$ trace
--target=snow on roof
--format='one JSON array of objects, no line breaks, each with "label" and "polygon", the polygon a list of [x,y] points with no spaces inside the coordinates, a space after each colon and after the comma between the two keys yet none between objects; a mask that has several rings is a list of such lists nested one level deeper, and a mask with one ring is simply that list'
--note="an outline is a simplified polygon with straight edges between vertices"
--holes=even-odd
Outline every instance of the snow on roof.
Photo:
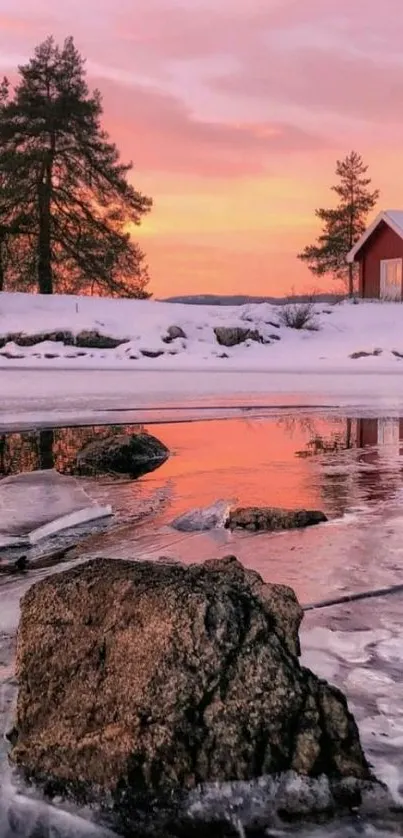
[{"label": "snow on roof", "polygon": [[347,257],[347,262],[352,263],[363,246],[381,222],[386,223],[399,237],[403,239],[403,210],[387,210],[379,213],[363,234],[349,253]]},{"label": "snow on roof", "polygon": [[400,233],[403,237],[403,210],[386,210],[385,215],[400,229]]}]

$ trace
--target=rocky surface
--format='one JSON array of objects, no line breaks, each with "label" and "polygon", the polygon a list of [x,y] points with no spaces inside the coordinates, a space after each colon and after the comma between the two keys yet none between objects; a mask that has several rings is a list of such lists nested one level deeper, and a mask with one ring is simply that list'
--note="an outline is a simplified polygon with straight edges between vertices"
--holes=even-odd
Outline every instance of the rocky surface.
[{"label": "rocky surface", "polygon": [[240,528],[252,531],[271,531],[303,528],[321,523],[326,522],[327,518],[323,512],[312,510],[289,510],[267,507],[240,507],[230,511],[226,526],[231,529]]},{"label": "rocky surface", "polygon": [[77,334],[74,343],[77,347],[82,348],[107,349],[113,349],[125,343],[130,339],[126,338],[113,338],[109,336],[100,334],[97,330],[83,330]]},{"label": "rocky surface", "polygon": [[264,341],[258,330],[248,329],[250,328],[232,327],[216,327],[214,331],[217,341],[221,345],[227,347],[232,347],[240,344],[248,340],[251,340],[256,342],[263,343]]},{"label": "rocky surface", "polygon": [[0,337],[0,349],[5,347],[7,343],[12,342],[21,347],[32,347],[46,341],[63,343],[66,346],[75,346],[79,348],[98,349],[114,349],[127,342],[129,338],[115,338],[101,334],[96,330],[83,330],[74,336],[72,332],[68,330],[63,330],[59,331],[54,331],[40,332],[31,334],[17,333],[10,333],[4,336]]},{"label": "rocky surface", "polygon": [[42,332],[32,334],[14,333],[9,334],[0,338],[0,348],[3,348],[7,343],[12,342],[21,347],[31,347],[46,341],[61,342],[65,345],[73,345],[75,341],[73,334],[67,330]]},{"label": "rocky surface", "polygon": [[119,434],[102,439],[95,440],[84,447],[77,455],[77,470],[82,474],[112,473],[127,474],[133,477],[138,477],[159,467],[169,457],[169,451],[165,445],[155,437],[147,433],[140,433],[132,435]]},{"label": "rocky surface", "polygon": [[355,722],[341,693],[298,664],[298,628],[303,613],[291,589],[263,583],[258,574],[244,569],[234,556],[200,565],[96,560],[35,584],[23,597],[17,647],[18,699],[11,760],[27,779],[45,785],[49,793],[59,793],[106,806],[127,836],[138,821],[139,808],[156,816],[149,800],[171,801],[203,782],[247,781],[257,777],[289,771],[315,778],[324,773],[333,781],[350,776],[361,782],[371,780],[370,771],[362,751]]}]

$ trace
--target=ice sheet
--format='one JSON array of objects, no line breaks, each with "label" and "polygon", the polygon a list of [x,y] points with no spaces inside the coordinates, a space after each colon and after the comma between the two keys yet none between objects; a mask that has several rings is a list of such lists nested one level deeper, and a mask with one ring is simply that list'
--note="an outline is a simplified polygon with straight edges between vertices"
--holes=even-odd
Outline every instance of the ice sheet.
[{"label": "ice sheet", "polygon": [[206,507],[193,509],[174,519],[171,525],[173,529],[184,532],[210,531],[217,527],[224,527],[228,517],[233,501],[229,500],[218,500],[211,505]]},{"label": "ice sheet", "polygon": [[40,470],[7,477],[0,481],[0,547],[24,544],[28,545],[37,543],[41,538],[47,537],[67,528],[71,527],[112,514],[111,506],[102,507],[90,498],[75,478],[62,475],[54,470]]}]

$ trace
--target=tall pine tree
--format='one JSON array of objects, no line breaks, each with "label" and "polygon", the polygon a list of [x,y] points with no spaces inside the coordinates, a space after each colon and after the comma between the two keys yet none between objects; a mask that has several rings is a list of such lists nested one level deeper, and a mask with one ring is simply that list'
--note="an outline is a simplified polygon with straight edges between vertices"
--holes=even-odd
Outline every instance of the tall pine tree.
[{"label": "tall pine tree", "polygon": [[316,216],[323,224],[323,229],[315,244],[306,247],[297,257],[307,263],[311,271],[317,276],[330,274],[337,279],[343,279],[347,284],[349,296],[353,296],[356,272],[356,265],[347,263],[346,257],[366,228],[368,214],[375,206],[379,197],[379,191],[370,189],[371,179],[366,176],[368,168],[364,163],[360,155],[353,151],[343,161],[337,161],[336,174],[340,181],[332,189],[340,200],[334,209],[319,209],[315,211]]},{"label": "tall pine tree", "polygon": [[23,289],[37,287],[40,293],[93,291],[114,296],[147,296],[148,275],[143,254],[128,232],[151,209],[152,201],[134,188],[128,181],[131,164],[122,164],[118,150],[101,126],[102,104],[99,92],[90,93],[86,82],[84,62],[70,37],[61,48],[49,38],[36,49],[34,57],[19,69],[19,79],[12,96],[6,80],[0,88],[0,284]]}]

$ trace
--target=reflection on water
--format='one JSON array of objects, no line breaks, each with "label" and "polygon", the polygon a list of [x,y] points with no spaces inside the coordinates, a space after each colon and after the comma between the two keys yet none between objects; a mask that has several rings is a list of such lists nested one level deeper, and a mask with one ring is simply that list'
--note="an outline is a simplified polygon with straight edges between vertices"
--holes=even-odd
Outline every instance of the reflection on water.
[{"label": "reflection on water", "polygon": [[[303,604],[348,592],[385,586],[401,581],[403,562],[403,517],[401,509],[403,482],[403,422],[398,419],[360,419],[297,414],[279,419],[241,419],[148,426],[169,448],[172,456],[158,470],[135,481],[95,480],[81,480],[87,491],[102,504],[111,503],[117,514],[109,532],[83,540],[68,562],[101,555],[158,559],[162,555],[189,563],[234,552],[246,566],[257,569],[266,580],[292,584]],[[403,794],[401,748],[403,733],[402,701],[402,598],[389,597],[308,613],[301,632],[303,662],[346,691],[358,719],[365,748],[377,772],[399,796]],[[221,497],[245,505],[262,504],[323,509],[334,521],[308,531],[255,535],[224,531],[185,534],[172,531],[169,525],[175,517],[191,509],[212,504]],[[0,438],[0,475],[54,467],[64,473],[73,473],[78,451],[94,437],[139,430],[135,427],[67,428],[6,435]],[[26,577],[0,580],[0,719],[8,714],[16,690],[13,675],[13,643],[18,620],[18,599],[31,583],[55,569],[31,570]],[[367,824],[350,825],[317,831],[320,838],[332,833],[339,838],[354,834],[387,835]]]},{"label": "reflection on water", "polygon": [[[55,468],[59,472],[67,474],[75,472],[77,453],[95,438],[103,439],[113,434],[123,433],[121,426],[108,426],[44,429],[19,433],[15,432],[0,435],[0,476],[7,476],[21,472]],[[135,433],[142,430],[142,425],[126,426],[123,430],[128,433]]]},{"label": "reflection on water", "polygon": [[[158,487],[170,492],[169,514],[177,515],[195,507],[209,505],[220,497],[237,500],[244,505],[262,504],[289,507],[303,506],[321,508],[331,516],[341,516],[350,509],[365,504],[384,501],[393,496],[402,484],[403,466],[400,455],[403,447],[403,420],[397,418],[385,419],[364,418],[356,419],[334,416],[318,418],[300,414],[277,419],[237,419],[159,425],[157,430],[148,425],[148,431],[157,434],[170,450],[173,456],[154,473],[146,476],[139,482],[142,491],[134,493],[136,498],[146,496]],[[45,429],[20,433],[3,434],[0,438],[0,477],[24,471],[55,468],[61,473],[70,474],[75,473],[77,453],[93,439],[144,430],[143,426],[113,426]],[[131,494],[117,489],[113,501],[117,512],[124,510],[127,520]]]}]

